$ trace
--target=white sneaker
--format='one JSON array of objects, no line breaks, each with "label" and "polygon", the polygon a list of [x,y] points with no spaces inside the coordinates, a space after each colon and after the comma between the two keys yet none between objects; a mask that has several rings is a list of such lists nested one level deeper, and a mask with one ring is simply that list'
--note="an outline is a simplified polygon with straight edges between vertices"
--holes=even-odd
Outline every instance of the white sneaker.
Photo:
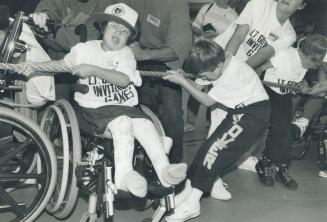
[{"label": "white sneaker", "polygon": [[309,124],[309,120],[305,118],[301,117],[302,118],[297,119],[293,122],[291,123],[297,126],[299,128],[300,132],[300,138],[302,138]]},{"label": "white sneaker", "polygon": [[174,197],[175,206],[178,207],[183,201],[187,199],[187,197],[191,194],[192,190],[191,182],[188,178],[185,183],[185,187],[184,187],[183,191],[176,195]]},{"label": "white sneaker", "polygon": [[229,186],[227,184],[222,181],[223,180],[219,178],[214,184],[211,193],[211,197],[212,197],[219,200],[230,200],[232,197],[231,193],[225,189]]},{"label": "white sneaker", "polygon": [[200,216],[201,211],[200,208],[200,202],[198,201],[194,202],[193,200],[192,202],[187,199],[174,209],[174,213],[170,215],[165,217],[166,222],[183,222],[199,216]]},{"label": "white sneaker", "polygon": [[326,170],[324,171],[319,171],[319,174],[318,174],[320,177],[327,178],[327,171]]},{"label": "white sneaker", "polygon": [[243,163],[238,166],[239,170],[240,169],[251,171],[256,173],[255,165],[257,164],[258,160],[258,158],[254,156],[249,156]]}]

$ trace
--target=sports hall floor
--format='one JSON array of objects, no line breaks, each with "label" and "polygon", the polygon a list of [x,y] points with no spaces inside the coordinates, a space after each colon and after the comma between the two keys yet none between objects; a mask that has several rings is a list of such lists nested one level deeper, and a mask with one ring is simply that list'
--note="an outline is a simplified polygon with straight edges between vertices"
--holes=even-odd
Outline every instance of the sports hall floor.
[{"label": "sports hall floor", "polygon": [[[295,191],[286,190],[279,182],[273,187],[265,187],[261,185],[256,174],[248,171],[237,169],[225,177],[224,180],[228,185],[233,197],[230,201],[221,201],[210,198],[203,199],[201,205],[201,216],[189,221],[194,222],[290,222],[294,221],[299,222],[321,222],[327,220],[327,179],[318,177],[318,171],[314,147],[313,146],[307,156],[302,160],[294,161],[290,171],[292,176],[297,179],[299,185],[299,189]],[[190,163],[206,133],[206,129],[204,122],[203,108],[202,108],[196,124],[197,131],[185,134],[185,141],[184,154],[186,163]],[[141,222],[153,214],[153,208],[142,212],[130,209],[128,210],[116,210],[115,222]],[[87,204],[85,200],[80,198],[73,215],[64,222],[75,222],[80,220],[82,214],[87,208]],[[57,220],[44,212],[36,222],[53,222]]]}]

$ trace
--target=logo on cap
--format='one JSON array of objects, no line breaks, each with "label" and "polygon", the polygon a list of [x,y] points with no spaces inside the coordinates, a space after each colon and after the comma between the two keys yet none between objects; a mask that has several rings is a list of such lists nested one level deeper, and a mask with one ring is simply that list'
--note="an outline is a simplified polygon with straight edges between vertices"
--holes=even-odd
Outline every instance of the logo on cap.
[{"label": "logo on cap", "polygon": [[124,15],[125,13],[125,11],[123,7],[121,6],[117,6],[113,8],[112,13],[115,15],[120,17]]}]

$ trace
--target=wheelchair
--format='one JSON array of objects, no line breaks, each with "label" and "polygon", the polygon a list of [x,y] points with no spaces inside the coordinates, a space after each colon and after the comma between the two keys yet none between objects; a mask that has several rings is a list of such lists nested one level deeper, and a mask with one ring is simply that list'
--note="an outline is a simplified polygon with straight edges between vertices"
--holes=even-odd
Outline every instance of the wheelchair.
[{"label": "wheelchair", "polygon": [[[316,152],[319,170],[322,171],[327,171],[327,116],[326,103],[318,114],[317,113],[309,125],[306,131],[301,139],[297,141],[293,141],[291,153],[292,159],[296,160],[300,160],[304,158],[312,146],[316,147]],[[297,110],[298,115],[300,116],[301,110]]]},{"label": "wheelchair", "polygon": [[[102,210],[106,222],[113,221],[114,215],[114,202],[116,196],[129,197],[129,195],[116,189],[113,176],[114,169],[113,156],[113,149],[108,139],[100,137],[89,132],[81,132],[78,123],[75,112],[70,103],[65,100],[58,100],[46,108],[38,126],[35,122],[10,108],[0,106],[0,122],[1,132],[7,133],[0,133],[1,154],[0,165],[0,219],[3,214],[5,219],[11,221],[34,221],[45,208],[49,214],[61,220],[68,218],[74,209],[80,192],[89,194],[89,204],[88,211],[83,214],[81,221],[96,221]],[[141,147],[137,145],[135,149],[133,164],[135,169],[148,180],[149,187],[147,197],[149,205],[155,200],[159,200],[159,205],[153,216],[149,221],[160,221],[164,214],[173,210],[174,206],[174,187],[166,188],[161,186],[150,161]],[[17,51],[26,49],[24,44],[18,44],[18,38],[22,28],[22,24],[26,19],[23,12],[19,12],[14,19],[12,27],[7,36],[1,52],[1,63],[11,62],[13,54]],[[1,98],[14,94],[19,89],[8,70],[2,70],[0,77]],[[157,117],[146,107],[142,106],[143,111],[151,118],[164,143],[168,154],[171,145],[170,140],[165,135],[161,124]],[[24,197],[21,191],[30,194],[34,197]]]}]

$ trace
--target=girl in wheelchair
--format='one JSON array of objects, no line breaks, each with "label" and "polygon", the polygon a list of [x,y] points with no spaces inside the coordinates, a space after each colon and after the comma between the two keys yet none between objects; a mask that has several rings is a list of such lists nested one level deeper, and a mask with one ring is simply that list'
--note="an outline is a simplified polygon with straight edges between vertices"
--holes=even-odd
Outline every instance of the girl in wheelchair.
[{"label": "girl in wheelchair", "polygon": [[[162,185],[166,187],[178,184],[185,179],[187,164],[170,164],[164,149],[164,145],[149,117],[138,106],[138,97],[135,86],[140,86],[142,81],[136,67],[136,62],[132,51],[126,44],[136,36],[136,24],[138,16],[136,11],[124,4],[116,4],[107,7],[104,13],[95,15],[95,20],[103,28],[103,40],[95,40],[77,44],[71,50],[62,60],[43,63],[50,67],[64,67],[73,68],[73,74],[80,76],[79,83],[88,85],[89,91],[84,94],[75,91],[74,99],[78,103],[77,114],[82,130],[107,137],[112,137],[114,146],[115,178],[115,184],[118,189],[128,191],[138,197],[144,197],[147,192],[147,181],[133,169],[132,162],[134,147],[134,138],[136,138],[144,148],[152,163]],[[34,72],[33,63],[25,63],[23,68],[16,71],[27,76]]]}]

